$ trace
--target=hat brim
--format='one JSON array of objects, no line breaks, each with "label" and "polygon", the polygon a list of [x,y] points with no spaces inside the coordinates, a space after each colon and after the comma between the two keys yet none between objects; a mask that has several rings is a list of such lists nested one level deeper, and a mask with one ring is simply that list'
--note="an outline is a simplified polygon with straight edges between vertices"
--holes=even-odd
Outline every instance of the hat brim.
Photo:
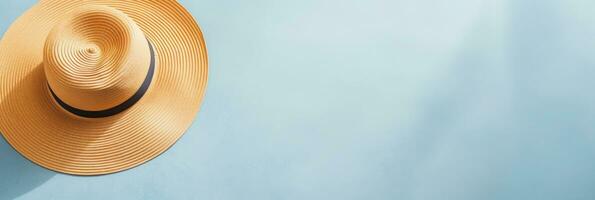
[{"label": "hat brim", "polygon": [[[180,138],[192,123],[203,99],[207,83],[208,69],[207,51],[203,36],[197,23],[190,14],[176,0],[146,1],[114,1],[104,0],[84,1],[62,0],[42,0],[15,21],[7,31],[0,42],[0,131],[10,145],[22,155],[40,166],[59,172],[77,175],[97,175],[113,173],[132,168],[156,157],[168,149]],[[70,114],[57,105],[49,92],[43,69],[43,49],[45,40],[51,28],[66,14],[74,8],[90,4],[105,5],[121,10],[134,20],[154,46],[157,64],[154,80],[144,97],[132,107],[117,115],[105,118],[87,119]]]}]

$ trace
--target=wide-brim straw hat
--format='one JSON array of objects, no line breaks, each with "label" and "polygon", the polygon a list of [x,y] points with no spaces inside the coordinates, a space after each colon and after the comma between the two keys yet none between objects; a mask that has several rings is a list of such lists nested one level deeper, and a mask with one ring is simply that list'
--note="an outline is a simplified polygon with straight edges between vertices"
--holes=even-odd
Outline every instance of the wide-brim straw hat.
[{"label": "wide-brim straw hat", "polygon": [[40,166],[59,172],[78,175],[97,175],[113,173],[132,168],[155,158],[174,144],[190,126],[198,111],[205,92],[208,72],[207,53],[204,39],[198,24],[188,11],[175,0],[148,0],[126,1],[102,0],[41,0],[15,21],[6,32],[0,42],[0,131],[8,143],[23,156]]}]

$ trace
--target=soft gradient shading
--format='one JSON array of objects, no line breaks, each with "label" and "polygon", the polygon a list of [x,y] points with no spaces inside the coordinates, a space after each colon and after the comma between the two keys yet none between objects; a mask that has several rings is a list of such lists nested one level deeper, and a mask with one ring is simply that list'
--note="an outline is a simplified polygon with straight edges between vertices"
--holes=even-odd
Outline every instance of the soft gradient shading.
[{"label": "soft gradient shading", "polygon": [[[207,95],[198,118],[184,137],[169,151],[146,165],[114,175],[95,177],[76,177],[50,172],[28,162],[0,140],[0,198],[41,199],[374,199],[451,199],[455,200],[496,199],[595,199],[595,96],[591,88],[595,83],[595,1],[587,0],[464,0],[446,1],[424,0],[314,0],[292,1],[265,0],[245,1],[234,0],[212,1],[181,0],[200,22],[208,43],[211,71]],[[4,1],[0,3],[0,34],[35,1]]]}]

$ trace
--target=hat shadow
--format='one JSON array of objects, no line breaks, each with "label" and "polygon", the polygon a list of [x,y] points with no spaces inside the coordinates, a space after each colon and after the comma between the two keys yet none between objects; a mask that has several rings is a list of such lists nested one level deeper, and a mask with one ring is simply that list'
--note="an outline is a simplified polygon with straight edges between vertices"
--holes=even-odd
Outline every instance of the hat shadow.
[{"label": "hat shadow", "polygon": [[34,189],[53,177],[57,173],[52,171],[45,169],[33,163],[22,156],[18,153],[8,144],[4,138],[0,136],[0,162],[0,199],[14,199]]},{"label": "hat shadow", "polygon": [[[0,200],[7,199],[11,199],[17,197],[38,186],[60,172],[55,171],[36,164],[26,158],[12,147],[2,135],[0,140]],[[43,64],[39,64],[26,74],[11,90],[4,99],[0,99],[0,108],[11,105],[11,102],[20,101],[23,99],[22,92],[26,91],[26,87],[34,87],[39,89],[33,93],[46,94],[49,98],[49,93],[46,88],[47,81],[45,75]],[[120,115],[110,116],[116,120],[121,117]],[[93,141],[87,141],[88,143],[80,144],[85,146]],[[63,116],[52,116],[47,117],[65,117]],[[70,175],[78,176],[73,174],[65,174]]]},{"label": "hat shadow", "polygon": [[[15,150],[6,140],[3,136],[0,136],[0,163],[0,200],[7,199],[14,199],[36,188],[57,174],[56,172],[43,168],[27,159]],[[19,96],[14,92],[17,92],[21,86],[23,81],[31,81],[32,76],[43,71],[41,66],[38,66],[32,71],[12,89],[6,97],[0,101],[0,105],[12,100],[13,96]]]}]

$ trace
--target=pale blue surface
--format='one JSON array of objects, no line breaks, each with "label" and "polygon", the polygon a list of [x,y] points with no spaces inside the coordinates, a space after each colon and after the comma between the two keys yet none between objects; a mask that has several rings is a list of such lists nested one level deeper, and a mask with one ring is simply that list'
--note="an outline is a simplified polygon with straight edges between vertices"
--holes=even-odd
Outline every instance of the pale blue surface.
[{"label": "pale blue surface", "polygon": [[[285,1],[271,0],[241,1],[237,0],[195,1],[182,1],[200,22],[208,43],[211,68],[209,89],[198,119],[184,137],[169,151],[146,165],[119,174],[87,178],[56,174],[31,164],[17,155],[4,141],[0,142],[0,199],[18,197],[25,199],[305,199],[447,199],[460,200],[493,199],[595,199],[595,96],[592,87],[595,83],[595,0],[559,0],[465,0],[447,1],[425,0],[320,0]],[[0,34],[34,1],[0,2]]]}]

